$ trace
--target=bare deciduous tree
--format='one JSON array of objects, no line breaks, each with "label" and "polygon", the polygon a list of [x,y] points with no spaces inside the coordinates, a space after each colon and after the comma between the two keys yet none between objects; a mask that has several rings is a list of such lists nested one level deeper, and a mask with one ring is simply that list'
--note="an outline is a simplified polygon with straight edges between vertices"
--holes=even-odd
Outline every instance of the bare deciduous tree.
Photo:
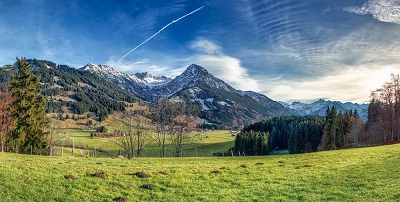
[{"label": "bare deciduous tree", "polygon": [[397,134],[397,141],[400,141],[400,75],[391,74],[391,81],[387,82],[380,88],[374,91],[372,91],[371,96],[372,97],[368,113],[368,122],[367,127],[369,135],[366,135],[370,138],[375,139],[374,135],[378,130],[383,136],[383,143],[391,142],[395,141],[395,134]]},{"label": "bare deciduous tree", "polygon": [[13,103],[14,99],[11,95],[7,90],[1,90],[0,88],[0,138],[1,152],[3,152],[7,150],[7,144],[9,140],[11,134],[9,133],[11,132],[13,127],[13,123],[10,116],[12,112],[9,106]]},{"label": "bare deciduous tree", "polygon": [[61,145],[62,141],[62,139],[64,139],[67,137],[64,137],[62,132],[61,131],[58,127],[56,122],[54,120],[50,120],[49,126],[46,131],[46,143],[48,151],[50,156],[53,156],[55,146],[57,145]]},{"label": "bare deciduous tree", "polygon": [[197,123],[197,116],[200,111],[196,106],[188,106],[185,102],[180,102],[176,104],[176,105],[179,110],[178,116],[174,120],[175,125],[173,131],[170,136],[172,145],[174,149],[174,156],[179,157],[183,155],[184,147],[196,142],[196,141],[200,140],[200,134],[195,132],[196,127]]},{"label": "bare deciduous tree", "polygon": [[197,121],[197,117],[200,111],[199,107],[196,105],[190,105],[179,99],[172,100],[161,100],[153,106],[153,121],[156,126],[156,133],[153,134],[153,140],[156,142],[160,149],[160,157],[166,157],[166,147],[167,143],[171,143],[174,151],[174,156],[178,157],[183,155],[182,154],[184,147],[199,140],[200,135],[193,132],[196,127]]},{"label": "bare deciduous tree", "polygon": [[177,109],[175,104],[167,100],[160,100],[160,101],[156,103],[153,107],[152,111],[153,115],[153,121],[156,127],[156,131],[157,132],[153,133],[152,138],[157,145],[159,146],[160,150],[160,157],[164,158],[165,156],[166,158],[166,153],[167,135],[171,134],[171,132],[173,128],[174,123],[174,119],[177,113]]},{"label": "bare deciduous tree", "polygon": [[137,115],[134,111],[125,111],[118,119],[121,125],[120,132],[118,136],[114,142],[116,144],[124,150],[127,157],[132,159],[136,154],[136,157],[140,157],[145,147],[150,141],[150,131],[148,125],[148,121],[142,116]]}]

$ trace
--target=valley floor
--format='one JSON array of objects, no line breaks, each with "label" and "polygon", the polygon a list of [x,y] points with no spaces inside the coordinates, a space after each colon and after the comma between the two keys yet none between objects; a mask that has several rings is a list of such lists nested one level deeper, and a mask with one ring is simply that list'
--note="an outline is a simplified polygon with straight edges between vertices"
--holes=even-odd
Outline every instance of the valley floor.
[{"label": "valley floor", "polygon": [[[0,153],[0,201],[112,201],[121,196],[128,201],[328,201],[398,201],[400,197],[400,144],[393,145],[356,149],[351,149],[294,155],[283,155],[252,157],[167,158],[112,159],[34,156],[5,153]],[[149,179],[136,177],[136,172],[144,172],[150,175]],[[153,190],[141,188],[143,184],[153,184]],[[104,179],[91,176],[96,173],[104,173]],[[76,179],[65,179],[64,175],[73,175]]]}]

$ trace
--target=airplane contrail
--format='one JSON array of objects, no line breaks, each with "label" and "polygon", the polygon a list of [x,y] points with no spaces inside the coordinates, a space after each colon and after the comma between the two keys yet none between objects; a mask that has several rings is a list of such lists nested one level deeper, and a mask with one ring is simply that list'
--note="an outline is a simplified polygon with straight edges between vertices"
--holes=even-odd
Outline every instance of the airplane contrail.
[{"label": "airplane contrail", "polygon": [[132,49],[117,61],[119,62],[127,56],[132,52],[147,42],[153,38],[165,29],[171,25],[192,14],[202,9],[205,6],[202,6],[198,8],[187,14],[182,16],[179,18],[175,20],[174,20],[163,27],[157,32],[147,39]]}]

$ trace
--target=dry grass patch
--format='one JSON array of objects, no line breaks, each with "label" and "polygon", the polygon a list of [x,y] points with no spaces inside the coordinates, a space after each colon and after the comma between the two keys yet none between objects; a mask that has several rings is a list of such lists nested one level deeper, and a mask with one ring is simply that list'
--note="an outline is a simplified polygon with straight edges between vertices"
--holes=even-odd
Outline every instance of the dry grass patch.
[{"label": "dry grass patch", "polygon": [[105,178],[105,174],[104,173],[100,173],[98,172],[96,173],[95,173],[91,175],[92,177],[104,179]]},{"label": "dry grass patch", "polygon": [[149,178],[150,176],[151,175],[144,173],[146,172],[138,172],[134,174],[139,178]]}]

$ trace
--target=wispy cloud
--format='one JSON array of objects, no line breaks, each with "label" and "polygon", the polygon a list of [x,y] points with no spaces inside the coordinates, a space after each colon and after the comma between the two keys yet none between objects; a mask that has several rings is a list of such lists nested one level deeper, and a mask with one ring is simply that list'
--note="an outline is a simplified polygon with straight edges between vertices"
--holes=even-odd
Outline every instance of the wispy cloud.
[{"label": "wispy cloud", "polygon": [[[265,0],[259,0],[256,5],[252,0],[243,10],[245,18],[254,25],[254,30],[263,41],[258,48],[246,48],[238,52],[243,63],[258,66],[252,70],[251,77],[259,81],[259,85],[263,93],[274,99],[288,101],[313,101],[319,98],[325,98],[335,100],[364,102],[368,101],[369,91],[380,87],[381,83],[388,79],[391,73],[400,73],[400,42],[394,39],[400,38],[400,33],[397,25],[384,24],[377,21],[357,18],[345,19],[341,8],[346,7],[345,11],[366,15],[372,15],[380,21],[395,23],[400,21],[399,1],[389,0],[370,0],[361,7],[347,7],[350,3],[341,1],[344,6],[328,7],[335,4],[327,4],[328,11],[317,6],[311,13],[309,4],[314,1],[303,1],[285,0],[272,2]],[[280,75],[271,78],[270,75]]]},{"label": "wispy cloud", "polygon": [[272,78],[268,79],[268,78],[265,80],[272,81],[276,81],[280,80],[284,78],[284,74],[280,74],[279,76]]},{"label": "wispy cloud", "polygon": [[[348,101],[360,103],[367,103],[369,100],[370,91],[381,87],[384,81],[387,81],[390,77],[390,73],[400,73],[400,68],[398,67],[387,66],[387,67],[374,69],[362,67],[355,69],[351,67],[344,70],[334,72],[330,75],[302,80],[285,80],[275,81],[275,88],[267,88],[263,92],[272,98],[278,100],[282,100],[290,102],[297,101],[309,102],[314,101],[318,98],[322,98],[347,102]],[[262,83],[262,85],[267,85],[267,83]]]},{"label": "wispy cloud", "polygon": [[221,47],[213,42],[210,41],[205,39],[198,39],[192,43],[190,47],[194,50],[197,51],[207,54],[216,54],[221,53]]},{"label": "wispy cloud", "polygon": [[368,2],[359,7],[347,7],[343,9],[345,11],[361,15],[371,15],[376,19],[380,21],[385,22],[400,24],[400,1],[398,0],[369,0]]},{"label": "wispy cloud", "polygon": [[[380,87],[383,82],[388,80],[391,73],[400,74],[400,42],[392,39],[400,38],[400,34],[395,26],[387,27],[384,30],[381,26],[374,24],[367,24],[345,35],[336,37],[328,42],[322,43],[304,43],[300,46],[278,47],[275,52],[261,51],[257,54],[264,55],[265,60],[274,61],[277,66],[282,66],[280,63],[288,65],[289,67],[280,68],[280,72],[284,73],[285,77],[272,83],[262,79],[255,74],[255,78],[261,81],[260,86],[263,86],[264,93],[274,99],[288,101],[303,101],[308,102],[320,98],[343,101],[364,102],[368,102],[370,91]],[[295,62],[289,63],[282,58],[287,57]]]},{"label": "wispy cloud", "polygon": [[[238,0],[227,3],[223,1],[194,1],[180,0],[158,1],[106,1],[103,5],[87,1],[77,3],[76,1],[0,1],[0,65],[13,63],[16,56],[35,57],[73,66],[80,67],[90,62],[110,65],[126,73],[147,72],[155,75],[176,76],[183,72],[188,65],[196,63],[206,68],[213,74],[239,89],[261,91],[273,99],[286,100],[329,98],[339,100],[368,100],[369,91],[377,87],[371,83],[383,82],[386,78],[377,76],[400,72],[400,18],[400,0],[336,0],[332,1],[298,0]],[[173,25],[129,56],[117,63],[123,54],[132,49],[132,44],[140,44],[174,19],[197,8],[205,4],[206,7],[194,15]]]},{"label": "wispy cloud", "polygon": [[223,80],[237,89],[258,91],[259,89],[257,80],[251,78],[248,73],[246,68],[242,66],[240,59],[227,55],[223,53],[222,48],[215,43],[209,40],[203,39],[200,39],[193,41],[190,47],[198,53],[186,59],[188,62],[195,63],[207,69],[211,73],[215,76]]}]

